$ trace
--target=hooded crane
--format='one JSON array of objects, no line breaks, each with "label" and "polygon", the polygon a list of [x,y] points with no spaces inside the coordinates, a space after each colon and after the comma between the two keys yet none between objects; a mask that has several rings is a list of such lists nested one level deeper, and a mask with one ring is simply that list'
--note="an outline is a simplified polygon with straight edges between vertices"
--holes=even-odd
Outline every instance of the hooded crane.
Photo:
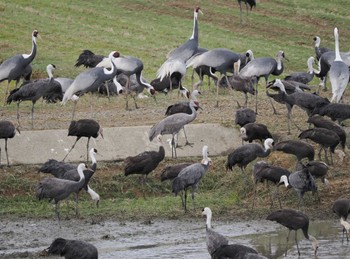
[{"label": "hooded crane", "polygon": [[246,6],[246,14],[248,17],[248,3],[250,7],[251,12],[254,6],[255,8],[256,6],[256,0],[237,0],[240,7],[240,22],[242,25],[242,2],[244,2]]},{"label": "hooded crane", "polygon": [[[111,79],[116,75],[117,69],[113,61],[114,58],[119,57],[119,52],[114,51],[109,54],[109,60],[111,68],[110,70],[101,67],[97,67],[91,68],[80,73],[74,80],[70,87],[66,90],[62,100],[62,104],[64,104],[73,97],[74,94],[78,94],[80,96],[85,93],[92,91],[98,88],[102,83]],[[74,114],[76,102],[75,103],[73,111],[73,117]]]},{"label": "hooded crane", "polygon": [[[268,79],[271,74],[277,76],[281,74],[283,72],[284,68],[282,60],[284,57],[288,62],[288,60],[285,56],[283,51],[281,49],[277,54],[276,59],[269,57],[256,58],[248,63],[240,72],[240,75],[247,78],[256,77],[259,79],[264,76],[266,85],[267,86]],[[256,88],[255,94],[257,99],[258,89]],[[276,115],[276,111],[272,104],[272,106]],[[255,111],[257,112],[257,105]],[[255,86],[258,87],[258,83],[257,86]]]},{"label": "hooded crane", "polygon": [[67,259],[97,259],[98,257],[98,252],[97,248],[93,245],[84,241],[78,240],[70,240],[62,238],[56,238],[46,250],[49,254],[63,256]]},{"label": "hooded crane", "polygon": [[53,78],[56,82],[60,84],[62,92],[62,93],[66,93],[65,92],[73,82],[74,80],[70,78],[66,78],[62,77],[54,78],[54,75],[53,77],[53,72],[56,68],[57,67],[53,64],[48,65],[50,66],[49,69],[47,67],[47,71],[49,78]]},{"label": "hooded crane", "polygon": [[161,174],[160,178],[162,182],[166,180],[172,180],[177,177],[181,170],[188,166],[192,164],[193,163],[179,163],[181,164],[170,165],[165,167]]},{"label": "hooded crane", "polygon": [[50,64],[47,67],[47,72],[51,78],[40,79],[32,81],[28,81],[23,83],[20,88],[15,89],[11,91],[7,99],[7,103],[9,104],[12,102],[17,102],[17,119],[19,123],[19,106],[20,102],[25,101],[32,101],[31,118],[32,129],[33,128],[34,112],[34,108],[35,104],[42,96],[44,100],[50,103],[54,103],[57,101],[61,101],[63,96],[62,91],[61,85],[56,81],[54,79],[52,73],[53,68],[54,70],[54,65]]},{"label": "hooded crane", "polygon": [[329,73],[329,78],[331,83],[332,89],[332,93],[333,95],[331,101],[332,102],[338,103],[343,96],[344,92],[349,81],[349,69],[348,65],[344,63],[340,55],[339,46],[339,36],[338,29],[336,28],[334,29],[335,45],[335,59],[330,68]]},{"label": "hooded crane", "polygon": [[249,123],[254,123],[256,120],[256,114],[252,109],[248,108],[242,108],[235,111],[235,124],[239,125],[241,127]]},{"label": "hooded crane", "polygon": [[[10,166],[9,162],[8,153],[7,142],[9,138],[13,138],[16,134],[16,129],[15,125],[11,122],[6,120],[1,120],[0,123],[0,139],[4,139],[5,141],[5,150],[7,162],[7,165]],[[0,149],[0,165],[1,163],[1,147]],[[19,133],[18,127],[17,130]]]},{"label": "hooded crane", "polygon": [[263,142],[265,139],[270,138],[272,139],[272,136],[268,129],[266,125],[257,123],[247,123],[240,129],[240,133],[242,140],[247,141],[250,143],[257,139]]},{"label": "hooded crane", "polygon": [[301,164],[301,160],[305,158],[306,158],[310,161],[313,161],[314,159],[315,152],[313,146],[308,143],[304,141],[298,140],[287,140],[285,141],[281,141],[274,145],[274,150],[283,152],[285,153],[294,155],[297,159],[297,169]]},{"label": "hooded crane", "polygon": [[[168,75],[170,80],[173,73],[177,72],[181,74],[180,84],[181,86],[181,81],[186,72],[186,62],[197,52],[198,48],[198,12],[202,13],[199,7],[194,9],[194,20],[193,31],[191,36],[186,42],[170,52],[167,56],[167,59],[157,71],[157,78],[160,78],[161,82]],[[171,80],[170,82],[170,90],[172,90]]]},{"label": "hooded crane", "polygon": [[315,257],[319,248],[319,244],[316,238],[308,234],[309,223],[309,219],[307,215],[298,211],[291,209],[282,209],[273,212],[268,215],[266,219],[272,221],[274,221],[288,228],[289,232],[288,232],[286,248],[285,256],[287,256],[288,242],[290,233],[293,229],[295,232],[295,240],[299,257],[300,255],[299,247],[297,240],[297,230],[301,229],[304,235],[304,237],[310,241],[312,245],[314,252]]},{"label": "hooded crane", "polygon": [[[230,50],[222,48],[216,48],[195,56],[186,62],[186,68],[191,66],[195,69],[201,66],[206,66],[211,68],[211,73],[214,74],[213,71],[221,72],[221,78],[225,77],[228,81],[226,74],[228,72],[233,73],[233,64],[240,59],[240,55]],[[218,107],[218,96],[219,84],[221,79],[217,81],[217,91],[216,96],[217,100],[216,107]]]},{"label": "hooded crane", "polygon": [[[254,209],[257,186],[258,182],[262,182],[262,184],[265,180],[267,183],[268,189],[269,187],[269,182],[271,182],[276,185],[276,190],[274,195],[277,195],[280,207],[281,209],[282,207],[279,194],[279,185],[282,174],[288,177],[290,175],[290,171],[284,168],[277,166],[271,165],[267,163],[264,161],[259,161],[254,165],[253,170],[254,192],[254,196],[253,200],[252,209]],[[273,198],[270,192],[271,204],[271,208],[273,205]]]},{"label": "hooded crane", "polygon": [[243,176],[244,177],[246,186],[247,186],[247,176],[245,172],[245,169],[249,163],[253,161],[258,157],[268,157],[271,152],[272,146],[273,148],[273,139],[269,138],[267,138],[264,142],[264,146],[263,148],[260,144],[252,143],[241,146],[236,149],[231,153],[228,155],[227,160],[225,167],[226,167],[226,171],[229,170],[233,171],[232,170],[233,167],[237,164],[240,169],[241,169]]},{"label": "hooded crane", "polygon": [[341,198],[342,199],[338,199],[333,203],[332,208],[333,212],[338,216],[340,220],[340,224],[343,226],[342,235],[342,244],[344,241],[344,235],[345,233],[348,242],[349,242],[350,230],[350,225],[347,221],[347,218],[350,212],[350,201],[349,199]]},{"label": "hooded crane", "polygon": [[290,185],[297,193],[299,198],[298,206],[298,210],[300,208],[300,204],[302,201],[302,205],[304,208],[304,194],[308,191],[312,191],[313,194],[317,192],[317,187],[315,182],[314,179],[310,173],[309,168],[303,166],[303,168],[299,171],[297,171],[293,173],[288,176],[284,175],[282,175],[280,179],[280,183],[284,183],[284,184],[287,189]]},{"label": "hooded crane", "polygon": [[54,200],[55,204],[55,209],[57,217],[60,223],[59,202],[64,199],[68,198],[71,193],[77,192],[84,186],[85,180],[83,171],[87,168],[84,163],[79,164],[77,169],[79,174],[80,178],[78,182],[69,180],[54,178],[46,178],[42,180],[38,184],[36,193],[39,200],[46,198],[50,200],[48,201]]},{"label": "hooded crane", "polygon": [[307,167],[311,175],[316,179],[321,179],[321,181],[329,190],[329,182],[326,178],[327,173],[329,169],[329,166],[325,163],[321,161],[309,161],[305,166]]},{"label": "hooded crane", "polygon": [[87,137],[88,138],[87,145],[87,159],[88,161],[89,145],[90,137],[97,138],[100,134],[103,139],[103,130],[99,123],[94,120],[90,119],[80,119],[82,120],[75,121],[71,121],[68,131],[68,136],[76,136],[76,140],[71,148],[63,159],[63,162],[75,146],[79,139],[83,137]]},{"label": "hooded crane", "polygon": [[198,188],[200,180],[201,180],[207,171],[212,159],[208,158],[208,146],[204,145],[202,149],[202,153],[203,157],[202,161],[199,163],[195,163],[188,166],[181,170],[176,178],[174,178],[172,185],[172,191],[176,196],[179,192],[184,191],[184,200],[182,193],[181,196],[182,204],[186,213],[187,210],[187,188],[192,187],[192,196],[193,206],[195,206],[194,201],[194,196],[195,192]]},{"label": "hooded crane", "polygon": [[192,111],[192,113],[191,114],[183,113],[177,113],[169,116],[163,119],[159,122],[154,125],[150,130],[149,135],[149,140],[151,141],[157,136],[160,134],[162,135],[167,134],[172,134],[172,139],[171,143],[172,149],[172,156],[173,158],[177,158],[176,149],[175,139],[175,135],[186,125],[193,121],[196,117],[196,111],[194,107],[199,104],[192,100],[190,102],[190,107]]},{"label": "hooded crane", "polygon": [[5,94],[5,101],[8,95],[9,85],[12,80],[16,80],[16,88],[17,88],[19,81],[20,77],[24,74],[26,74],[26,71],[30,70],[31,72],[31,68],[30,64],[36,56],[37,48],[36,38],[38,37],[39,33],[37,30],[33,30],[32,35],[32,49],[30,54],[19,54],[12,57],[6,60],[1,64],[0,65],[0,82],[7,80],[8,82]]},{"label": "hooded crane", "polygon": [[320,47],[321,39],[319,36],[316,36],[313,38],[314,42],[315,46],[314,44],[315,55],[318,62],[319,61],[321,57],[325,52],[332,51],[330,48],[322,47]]},{"label": "hooded crane", "polygon": [[146,151],[139,154],[135,156],[131,156],[127,157],[124,161],[124,172],[125,176],[127,176],[133,174],[138,174],[143,175],[143,179],[142,183],[145,183],[147,177],[149,173],[150,173],[158,166],[160,162],[164,160],[165,156],[165,150],[162,143],[161,139],[161,135],[157,135],[157,142],[159,147],[158,151]]},{"label": "hooded crane", "polygon": [[[80,177],[77,170],[77,165],[55,160],[56,159],[50,159],[44,163],[38,170],[38,172],[49,173],[56,177],[56,178],[69,180],[74,181],[79,181]],[[91,178],[96,171],[97,165],[96,156],[97,150],[91,147],[89,154],[91,161],[91,167],[86,169],[83,171],[85,179],[85,183],[83,187],[88,194],[90,195],[92,200],[96,202],[97,208],[100,200],[100,196],[92,189],[88,185]],[[81,188],[76,194],[76,215],[79,216],[78,205],[79,195]]]},{"label": "hooded crane", "polygon": [[78,67],[82,65],[86,68],[92,68],[97,66],[101,61],[106,60],[108,61],[108,57],[106,57],[102,55],[97,55],[92,52],[93,51],[87,50],[83,50],[83,52],[81,53],[76,61],[76,62],[75,66]]},{"label": "hooded crane", "polygon": [[296,81],[305,84],[307,84],[312,81],[312,80],[314,76],[314,71],[313,64],[315,61],[314,57],[309,57],[307,61],[308,72],[295,72],[288,75],[284,78],[284,80],[289,81]]},{"label": "hooded crane", "polygon": [[[330,153],[335,153],[335,149],[338,144],[340,143],[340,139],[338,135],[338,134],[331,130],[324,128],[315,128],[311,129],[308,129],[301,132],[298,137],[301,139],[309,139],[319,144],[320,145],[320,149],[318,155],[320,161],[321,159],[321,152],[323,148],[325,152],[325,161],[328,165],[329,163],[327,152],[328,148],[330,148]],[[332,154],[330,154],[331,156],[331,163],[333,164]]]},{"label": "hooded crane", "polygon": [[318,115],[330,117],[332,121],[337,121],[341,126],[343,121],[350,118],[350,106],[349,104],[339,103],[329,103],[328,101],[328,104],[316,106],[311,115],[320,114]]}]

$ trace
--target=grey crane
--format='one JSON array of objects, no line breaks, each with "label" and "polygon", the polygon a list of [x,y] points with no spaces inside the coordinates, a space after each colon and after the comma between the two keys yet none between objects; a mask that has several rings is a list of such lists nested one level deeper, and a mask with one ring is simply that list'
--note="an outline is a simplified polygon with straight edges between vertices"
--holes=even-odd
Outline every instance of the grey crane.
[{"label": "grey crane", "polygon": [[241,127],[248,123],[254,123],[256,120],[256,114],[252,109],[248,108],[243,108],[236,110],[235,115],[235,124],[239,125]]},{"label": "grey crane", "polygon": [[[63,96],[62,91],[61,85],[51,77],[50,78],[34,80],[35,81],[28,81],[21,85],[21,87],[11,91],[7,99],[7,103],[9,104],[12,102],[17,102],[17,119],[19,124],[19,104],[23,101],[32,101],[31,118],[32,129],[33,128],[34,114],[34,108],[35,104],[41,97],[49,103],[54,103],[58,101],[61,101]],[[54,69],[54,65],[50,64],[47,67],[48,74],[52,77],[52,70]]]},{"label": "grey crane", "polygon": [[93,245],[84,241],[78,240],[70,240],[62,238],[56,238],[46,250],[49,254],[63,256],[67,259],[97,259],[98,257],[98,252],[97,248]]},{"label": "grey crane", "polygon": [[342,127],[338,124],[321,116],[316,114],[316,115],[309,117],[307,122],[312,124],[316,127],[321,128],[325,128],[333,131],[338,135],[340,139],[340,143],[343,150],[347,149],[346,148],[346,133],[343,127]]},{"label": "grey crane", "polygon": [[276,79],[272,86],[279,88],[279,94],[275,100],[278,98],[280,101],[285,103],[288,111],[287,115],[288,119],[288,134],[290,134],[290,125],[292,120],[291,115],[292,109],[294,105],[296,105],[306,112],[308,116],[311,116],[315,108],[329,103],[328,99],[324,98],[312,93],[300,91],[296,91],[288,95],[284,85],[280,79]]},{"label": "grey crane", "polygon": [[284,175],[282,175],[280,179],[280,183],[284,183],[284,184],[287,189],[290,185],[297,193],[299,198],[298,206],[298,210],[300,207],[300,203],[302,203],[303,208],[304,206],[304,194],[310,190],[313,194],[317,192],[317,187],[314,179],[309,170],[309,168],[302,166],[304,167],[300,170],[293,173],[288,176]]},{"label": "grey crane", "polygon": [[271,150],[273,146],[273,139],[269,138],[267,138],[264,142],[264,147],[259,144],[254,143],[250,143],[239,147],[237,148],[232,152],[228,155],[226,165],[225,164],[226,171],[230,169],[232,172],[232,168],[236,165],[241,169],[243,176],[244,177],[246,186],[247,186],[247,176],[245,173],[245,169],[249,163],[253,161],[258,157],[268,157],[271,152]]},{"label": "grey crane", "polygon": [[39,34],[38,30],[33,30],[32,35],[32,49],[30,54],[19,54],[7,59],[1,64],[0,65],[0,82],[7,80],[8,82],[5,94],[5,101],[8,95],[9,85],[12,80],[16,80],[16,89],[19,82],[20,77],[25,74],[32,69],[31,68],[30,64],[34,59],[36,55],[37,49],[36,37],[37,38]]},{"label": "grey crane", "polygon": [[[267,182],[267,186],[269,187],[269,182],[271,182],[276,185],[275,196],[276,194],[279,202],[280,208],[282,208],[281,202],[279,194],[279,185],[282,174],[288,177],[290,175],[290,171],[282,167],[268,164],[264,161],[259,161],[254,165],[253,170],[254,194],[252,208],[254,208],[257,188],[257,183],[262,182]],[[273,205],[273,198],[270,192],[271,204],[271,208]]]},{"label": "grey crane", "polygon": [[[160,67],[157,72],[157,78],[160,78],[161,82],[166,76],[170,76],[175,72],[181,73],[180,85],[182,78],[186,72],[186,62],[197,52],[198,48],[198,12],[202,13],[199,7],[194,9],[194,20],[193,31],[191,37],[184,43],[175,49],[170,52],[167,56],[167,59]],[[172,90],[171,80],[170,82],[170,90]]]},{"label": "grey crane", "polygon": [[330,150],[331,161],[332,165],[333,163],[332,153],[335,153],[335,149],[338,144],[340,143],[340,139],[338,135],[338,134],[331,130],[324,128],[314,128],[312,129],[308,129],[301,132],[298,137],[301,139],[309,139],[319,144],[320,145],[320,149],[318,155],[320,161],[321,159],[321,153],[322,149],[324,150],[325,154],[325,161],[328,165],[329,163],[327,153],[328,147]]},{"label": "grey crane", "polygon": [[308,69],[307,72],[294,72],[284,77],[284,80],[291,81],[296,81],[305,84],[307,84],[313,80],[314,76],[314,71],[313,64],[315,61],[314,57],[309,57],[307,61],[307,65]]},{"label": "grey crane", "polygon": [[311,242],[314,252],[315,257],[317,255],[317,251],[319,247],[319,243],[317,239],[308,233],[309,225],[309,219],[307,215],[301,212],[291,209],[283,209],[272,212],[268,215],[266,219],[272,221],[274,221],[288,228],[289,232],[288,232],[286,248],[285,256],[287,255],[288,243],[290,233],[293,229],[295,232],[295,240],[299,257],[300,255],[299,247],[297,240],[297,232],[300,228],[303,233],[305,238]]},{"label": "grey crane", "polygon": [[[80,177],[77,171],[77,165],[60,161],[54,159],[50,159],[44,163],[38,170],[38,172],[49,173],[56,177],[56,178],[69,180],[74,181],[79,181]],[[100,196],[88,185],[91,178],[96,171],[97,165],[96,157],[97,151],[95,148],[90,148],[89,154],[91,161],[91,167],[86,169],[83,171],[85,179],[85,183],[82,188],[88,193],[93,201],[96,202],[96,206],[98,207],[100,199]],[[79,216],[78,206],[79,194],[81,190],[80,188],[76,193],[76,215]]]},{"label": "grey crane", "polygon": [[314,159],[315,152],[313,146],[308,143],[304,141],[298,140],[284,140],[286,141],[281,141],[275,144],[274,146],[274,150],[283,152],[285,153],[294,155],[297,159],[297,164],[296,168],[298,168],[301,163],[302,159],[306,158],[310,161],[313,161]]},{"label": "grey crane", "polygon": [[195,101],[191,100],[190,103],[190,107],[192,111],[192,113],[191,114],[183,113],[177,113],[169,116],[163,119],[152,127],[149,132],[149,140],[151,141],[157,136],[160,134],[162,135],[167,134],[172,134],[172,139],[171,143],[172,147],[172,158],[177,157],[176,150],[175,139],[175,135],[186,125],[193,121],[196,117],[196,111],[194,107],[197,105]]},{"label": "grey crane", "polygon": [[165,150],[163,144],[162,145],[161,135],[157,135],[157,139],[158,147],[159,145],[158,151],[145,151],[135,156],[131,156],[127,157],[124,161],[124,172],[125,176],[127,176],[133,174],[138,174],[143,175],[143,179],[142,183],[145,183],[147,177],[149,173],[150,173],[158,166],[160,162],[164,160],[165,156]]},{"label": "grey crane", "polygon": [[237,0],[239,4],[240,8],[240,22],[242,25],[242,2],[244,2],[246,6],[246,13],[248,16],[248,3],[250,7],[250,11],[251,9],[252,11],[253,7],[256,7],[256,0]]},{"label": "grey crane", "polygon": [[86,168],[85,164],[80,163],[77,168],[80,178],[78,182],[69,180],[54,178],[46,178],[40,181],[37,187],[36,194],[37,198],[40,200],[47,198],[49,201],[54,200],[55,204],[55,210],[57,217],[60,223],[59,202],[62,200],[67,199],[70,194],[78,191],[84,186],[85,180],[84,174],[83,172]]},{"label": "grey crane", "polygon": [[350,118],[350,106],[349,104],[339,103],[329,103],[328,101],[328,103],[324,105],[320,105],[316,107],[315,108],[311,114],[312,115],[318,114],[322,116],[326,116],[331,118],[332,121],[337,121],[341,126],[343,121]]},{"label": "grey crane", "polygon": [[203,145],[202,150],[203,160],[199,163],[195,163],[191,165],[186,167],[180,171],[177,177],[173,179],[172,186],[172,192],[176,195],[180,192],[184,191],[184,199],[181,193],[182,204],[186,213],[187,209],[187,190],[190,186],[192,189],[192,198],[193,206],[195,206],[194,201],[194,196],[199,184],[200,180],[202,179],[209,168],[210,163],[211,165],[211,160],[208,156],[208,145]]},{"label": "grey crane", "polygon": [[340,220],[340,224],[343,226],[342,235],[342,244],[344,241],[344,234],[346,235],[347,241],[349,241],[350,231],[350,225],[347,221],[348,216],[350,212],[350,199],[342,198],[335,200],[332,206],[332,211],[338,216]]},{"label": "grey crane", "polygon": [[[222,48],[216,48],[195,56],[186,62],[186,68],[191,66],[195,69],[201,66],[206,66],[211,68],[212,75],[214,70],[220,73],[222,78],[225,77],[228,81],[226,74],[228,72],[233,73],[233,64],[240,59],[240,55],[228,49]],[[216,96],[217,100],[216,107],[218,107],[218,95],[219,85],[218,85],[221,79],[217,81],[217,91]]]},{"label": "grey crane", "polygon": [[[281,49],[277,54],[276,59],[269,57],[256,58],[248,63],[240,72],[240,76],[241,75],[245,77],[257,77],[259,82],[260,77],[264,77],[265,79],[266,87],[267,85],[268,79],[271,74],[276,76],[280,75],[283,71],[284,70],[284,66],[282,60],[283,58],[287,60],[288,62],[288,60],[285,56],[284,52]],[[258,89],[256,88],[255,94],[257,99]],[[273,105],[272,105],[275,115],[276,111]],[[257,103],[256,105],[256,113],[257,111]],[[255,86],[258,87],[258,83],[257,86]]]},{"label": "grey crane", "polygon": [[253,140],[258,140],[263,141],[268,138],[271,138],[272,140],[272,136],[268,129],[266,125],[257,123],[247,123],[240,129],[240,133],[242,140],[247,141],[252,144]]},{"label": "grey crane", "polygon": [[160,177],[161,181],[169,180],[173,180],[174,178],[178,176],[179,172],[186,167],[192,164],[193,163],[182,163],[178,164],[166,166],[162,172]]},{"label": "grey crane", "polygon": [[[20,133],[19,129],[15,127],[15,126],[11,121],[5,120],[1,120],[0,123],[0,139],[4,139],[5,141],[5,154],[6,152],[7,165],[10,166],[8,155],[8,153],[7,142],[9,138],[13,138],[16,134],[16,130]],[[0,165],[1,163],[1,147],[0,149]]]},{"label": "grey crane", "polygon": [[[116,75],[117,69],[115,65],[112,60],[120,55],[118,52],[114,51],[109,54],[109,60],[111,68],[109,71],[107,68],[97,67],[91,68],[82,72],[75,78],[73,82],[70,86],[65,92],[63,97],[62,104],[64,104],[73,97],[74,94],[78,94],[79,96],[87,92],[93,91],[93,90],[98,88],[102,83],[111,79]],[[74,114],[76,102],[75,103],[73,113],[73,117],[74,119]]]},{"label": "grey crane", "polygon": [[68,131],[68,136],[76,136],[76,140],[71,148],[63,159],[63,162],[75,146],[78,140],[83,137],[87,137],[88,138],[87,145],[87,159],[88,161],[89,145],[90,137],[97,138],[100,134],[103,139],[103,130],[101,126],[100,126],[98,122],[92,119],[80,119],[82,120],[75,121],[71,121]]},{"label": "grey crane", "polygon": [[333,96],[332,97],[331,102],[335,102],[338,103],[343,96],[344,92],[349,81],[349,68],[347,64],[345,64],[340,55],[339,46],[339,36],[338,29],[336,28],[334,29],[335,45],[335,58],[332,64],[331,65],[329,72],[329,78],[331,83]]},{"label": "grey crane", "polygon": [[205,207],[202,211],[202,215],[206,216],[206,241],[207,249],[211,257],[213,258],[214,253],[222,246],[228,245],[229,242],[228,242],[227,238],[212,229],[211,222],[212,216],[212,212],[210,208],[209,207]]}]

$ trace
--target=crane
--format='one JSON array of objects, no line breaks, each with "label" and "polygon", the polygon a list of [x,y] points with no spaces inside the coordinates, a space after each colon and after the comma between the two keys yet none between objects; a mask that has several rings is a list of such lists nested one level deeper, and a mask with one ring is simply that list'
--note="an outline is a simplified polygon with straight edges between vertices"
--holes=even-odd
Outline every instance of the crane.
[{"label": "crane", "polygon": [[9,85],[12,80],[16,80],[16,89],[19,82],[20,77],[25,74],[31,73],[31,68],[30,64],[34,59],[36,55],[37,49],[37,45],[36,40],[39,34],[39,30],[33,30],[32,35],[32,48],[30,54],[19,54],[7,59],[2,63],[0,65],[0,82],[7,80],[8,82],[5,94],[5,101],[8,95]]},{"label": "crane", "polygon": [[79,258],[90,259],[97,259],[98,257],[98,252],[97,248],[93,245],[84,241],[78,240],[70,240],[62,238],[56,238],[46,250],[48,253],[54,255],[65,256],[65,259],[75,259]]},{"label": "crane", "polygon": [[235,124],[239,125],[241,127],[249,123],[254,123],[256,120],[256,114],[252,109],[248,108],[242,108],[235,111]]},{"label": "crane", "polygon": [[314,57],[309,57],[307,61],[307,65],[308,69],[307,72],[295,72],[288,75],[284,77],[284,80],[289,81],[296,81],[305,84],[307,84],[312,81],[312,80],[314,76],[314,71],[313,64],[315,61]]},{"label": "crane", "polygon": [[84,185],[85,181],[85,177],[83,172],[86,168],[85,164],[80,163],[77,168],[80,178],[78,182],[69,180],[54,178],[46,178],[40,181],[37,187],[36,191],[36,195],[39,200],[45,199],[46,197],[49,201],[54,200],[55,204],[55,210],[57,217],[60,223],[59,202],[64,199],[65,199],[72,193],[79,191]]},{"label": "crane", "polygon": [[343,226],[342,235],[342,244],[344,240],[344,235],[346,232],[346,237],[348,242],[349,240],[348,236],[350,235],[350,225],[347,221],[347,218],[350,212],[350,200],[345,198],[340,198],[333,202],[332,209],[334,213],[338,216],[340,220],[340,224]]},{"label": "crane", "polygon": [[203,160],[199,163],[195,163],[182,169],[172,183],[172,191],[176,196],[179,192],[183,191],[185,192],[184,197],[181,195],[182,204],[186,213],[187,210],[187,190],[190,186],[192,189],[192,196],[193,206],[195,206],[194,201],[194,194],[198,187],[200,181],[203,177],[209,168],[210,163],[211,165],[211,160],[208,156],[208,145],[203,145],[202,150]]},{"label": "crane", "polygon": [[349,68],[347,64],[345,64],[341,57],[339,49],[339,36],[338,29],[336,28],[334,29],[335,45],[335,58],[332,64],[331,65],[329,72],[329,78],[331,83],[333,96],[332,97],[331,102],[335,102],[338,103],[343,96],[344,92],[349,81]]},{"label": "crane", "polygon": [[272,136],[268,129],[266,125],[257,123],[247,123],[240,129],[240,133],[242,140],[247,141],[250,143],[257,139],[263,142],[265,139],[270,138],[272,139]]},{"label": "crane", "polygon": [[103,130],[101,126],[100,126],[98,122],[92,119],[83,119],[75,121],[71,121],[68,131],[68,136],[76,136],[76,140],[71,148],[63,159],[63,162],[75,146],[78,140],[83,137],[87,137],[88,138],[87,145],[87,159],[88,161],[89,145],[90,137],[97,138],[100,134],[103,139]]},{"label": "crane", "polygon": [[297,240],[297,232],[300,228],[304,235],[304,237],[310,241],[314,250],[314,254],[316,257],[319,246],[318,240],[314,237],[308,233],[309,223],[309,219],[307,215],[301,212],[291,209],[282,209],[273,212],[268,215],[266,219],[272,221],[274,221],[288,228],[289,232],[288,232],[286,248],[285,256],[287,256],[287,252],[289,236],[291,231],[294,230],[295,232],[295,240],[299,257],[300,253],[299,248]]},{"label": "crane", "polygon": [[186,167],[192,164],[193,163],[182,163],[178,164],[166,166],[162,172],[160,177],[161,181],[169,180],[173,180],[174,178],[178,176],[179,172]]},{"label": "crane", "polygon": [[237,0],[239,4],[240,8],[240,22],[242,25],[242,2],[244,2],[246,6],[246,13],[248,16],[248,3],[250,7],[250,11],[251,9],[252,11],[253,7],[256,7],[256,0]]},{"label": "crane", "polygon": [[172,156],[173,158],[177,158],[175,141],[175,135],[186,125],[193,121],[196,117],[196,111],[194,107],[199,104],[192,100],[190,102],[190,107],[192,112],[191,114],[183,113],[178,113],[168,116],[157,123],[150,129],[149,134],[149,140],[152,141],[157,135],[172,134],[172,139],[171,143],[172,147]]},{"label": "crane", "polygon": [[320,114],[318,115],[330,117],[332,121],[337,121],[341,126],[343,121],[350,118],[350,106],[349,104],[341,103],[329,103],[329,102],[323,105],[319,105],[315,107],[311,115]]},{"label": "crane", "polygon": [[[0,123],[0,139],[4,139],[5,141],[5,150],[7,162],[7,165],[10,166],[9,162],[8,153],[7,142],[9,138],[13,138],[16,134],[16,129],[20,135],[20,132],[18,127],[16,128],[14,124],[10,121],[6,120],[1,120]],[[0,149],[0,165],[1,163],[1,147]]]}]

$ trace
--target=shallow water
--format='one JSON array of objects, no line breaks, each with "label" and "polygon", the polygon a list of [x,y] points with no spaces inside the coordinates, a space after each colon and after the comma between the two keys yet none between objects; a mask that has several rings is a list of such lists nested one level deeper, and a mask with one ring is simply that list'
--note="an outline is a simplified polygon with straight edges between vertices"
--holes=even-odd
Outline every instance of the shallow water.
[{"label": "shallow water", "polygon": [[[205,218],[190,220],[156,220],[152,222],[124,222],[108,221],[96,223],[83,220],[62,220],[60,229],[55,220],[26,220],[13,222],[8,220],[0,222],[0,258],[15,258],[26,253],[29,258],[40,258],[39,253],[49,246],[53,239],[59,237],[70,239],[81,239],[93,244],[99,249],[99,258],[210,258],[206,248],[205,235]],[[297,251],[294,239],[294,231],[290,237],[287,257],[284,257],[288,229],[270,221],[263,220],[258,221],[237,222],[229,221],[212,222],[215,230],[228,238],[231,244],[236,243],[250,246],[268,258],[297,258]],[[350,258],[350,243],[341,243],[342,229],[338,220],[311,222],[309,232],[319,240],[320,246],[317,258]],[[313,258],[311,243],[302,236],[301,231],[298,235],[301,258]]]}]

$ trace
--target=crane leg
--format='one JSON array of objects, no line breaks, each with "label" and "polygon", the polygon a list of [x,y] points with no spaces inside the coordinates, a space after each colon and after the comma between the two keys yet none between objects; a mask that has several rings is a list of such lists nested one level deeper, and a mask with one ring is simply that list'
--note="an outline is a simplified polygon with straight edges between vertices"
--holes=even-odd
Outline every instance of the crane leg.
[{"label": "crane leg", "polygon": [[185,127],[183,127],[183,131],[185,136],[186,141],[185,145],[188,145],[192,147],[193,145],[194,144],[189,142],[185,131]]},{"label": "crane leg", "polygon": [[17,105],[17,118],[18,124],[20,124],[19,117],[20,117],[19,112],[19,103],[20,103],[18,100]]},{"label": "crane leg", "polygon": [[186,214],[187,211],[187,189],[185,189],[184,200],[184,208]]},{"label": "crane leg", "polygon": [[215,107],[219,107],[219,84],[222,79],[224,75],[222,75],[217,82],[216,87],[216,103]]},{"label": "crane leg", "polygon": [[290,234],[291,230],[289,228],[288,236],[287,234],[286,247],[285,256],[287,256],[288,244]]},{"label": "crane leg", "polygon": [[34,114],[34,107],[35,103],[32,104],[31,115],[31,124],[33,130],[33,126]]},{"label": "crane leg", "polygon": [[72,120],[74,120],[76,108],[77,103],[77,99],[75,102],[74,100],[74,103],[72,115]]},{"label": "crane leg", "polygon": [[79,217],[78,200],[79,202],[79,192],[77,192],[75,196],[75,209],[76,217]]},{"label": "crane leg", "polygon": [[254,186],[254,193],[252,207],[252,211],[254,208],[256,195],[257,189],[257,184],[255,181]]},{"label": "crane leg", "polygon": [[300,252],[297,239],[297,232],[295,229],[295,240],[298,252],[299,257],[300,256]]},{"label": "crane leg", "polygon": [[[6,152],[7,165],[10,166],[9,163],[8,153],[7,144],[7,139],[5,139],[5,154]],[[0,153],[0,157],[1,159],[1,155]],[[0,151],[1,153],[1,148]]]},{"label": "crane leg", "polygon": [[55,211],[57,218],[59,222],[59,226],[60,224],[60,213],[59,210],[60,210],[59,206],[60,208],[59,203],[58,201],[55,205]]},{"label": "crane leg", "polygon": [[276,186],[276,189],[274,195],[277,195],[278,201],[279,201],[280,209],[282,209],[281,201],[279,192],[279,188],[277,184]]},{"label": "crane leg", "polygon": [[87,161],[86,159],[87,163],[89,159],[89,145],[90,137],[88,137],[87,144]]},{"label": "crane leg", "polygon": [[240,11],[240,24],[242,24],[242,10],[241,1],[239,1]]},{"label": "crane leg", "polygon": [[7,100],[9,88],[10,81],[8,81],[8,82],[5,93],[4,98],[4,102],[3,106],[5,106],[7,102]]},{"label": "crane leg", "polygon": [[80,138],[81,137],[77,137],[77,138],[73,145],[69,151],[63,159],[62,161],[64,161],[69,154],[75,146],[77,142]]}]

